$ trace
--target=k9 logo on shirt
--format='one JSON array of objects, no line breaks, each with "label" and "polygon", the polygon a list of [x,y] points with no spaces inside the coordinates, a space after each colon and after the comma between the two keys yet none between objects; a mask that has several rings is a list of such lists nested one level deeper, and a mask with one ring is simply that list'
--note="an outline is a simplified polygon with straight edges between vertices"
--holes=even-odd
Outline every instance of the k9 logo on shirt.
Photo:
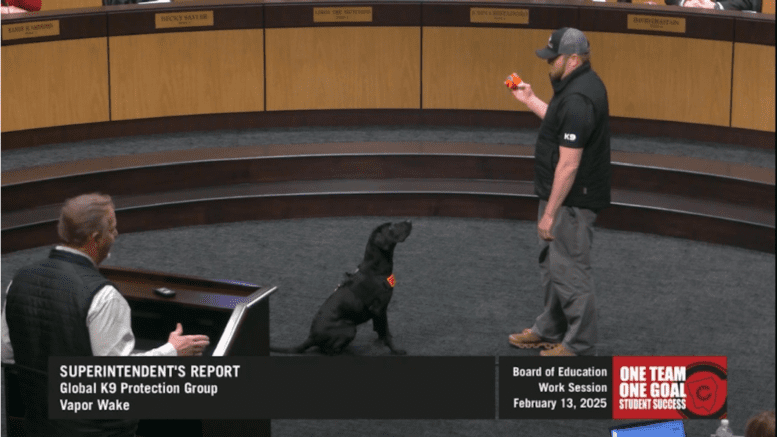
[{"label": "k9 logo on shirt", "polygon": [[565,133],[564,136],[564,140],[567,141],[573,142],[576,141],[577,138],[575,134],[573,133]]}]

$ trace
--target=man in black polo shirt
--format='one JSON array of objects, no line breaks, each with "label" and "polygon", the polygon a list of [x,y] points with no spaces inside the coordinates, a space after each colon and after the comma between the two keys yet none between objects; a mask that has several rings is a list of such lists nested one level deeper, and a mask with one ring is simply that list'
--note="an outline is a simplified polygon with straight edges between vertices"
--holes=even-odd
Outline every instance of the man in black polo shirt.
[{"label": "man in black polo shirt", "polygon": [[591,68],[589,42],[580,30],[563,27],[552,34],[546,47],[535,52],[549,63],[551,84],[555,93],[548,105],[533,94],[530,84],[524,84],[512,94],[542,119],[535,151],[535,194],[539,197],[538,232],[540,245],[539,258],[542,286],[545,292],[544,310],[532,327],[509,337],[510,344],[520,348],[544,348],[542,356],[571,356],[592,353],[597,339],[596,309],[590,259],[594,220],[600,210],[610,205],[610,143],[608,98],[604,84]]}]

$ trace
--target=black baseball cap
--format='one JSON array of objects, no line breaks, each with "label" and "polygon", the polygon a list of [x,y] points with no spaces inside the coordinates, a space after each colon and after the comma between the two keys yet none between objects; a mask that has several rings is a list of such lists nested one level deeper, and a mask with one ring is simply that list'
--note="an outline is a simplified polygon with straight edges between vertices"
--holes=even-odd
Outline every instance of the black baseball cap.
[{"label": "black baseball cap", "polygon": [[537,56],[543,59],[551,59],[560,55],[577,54],[584,54],[589,53],[590,49],[589,43],[583,32],[574,28],[565,27],[557,30],[553,33],[549,39],[548,44],[545,48],[536,50]]}]

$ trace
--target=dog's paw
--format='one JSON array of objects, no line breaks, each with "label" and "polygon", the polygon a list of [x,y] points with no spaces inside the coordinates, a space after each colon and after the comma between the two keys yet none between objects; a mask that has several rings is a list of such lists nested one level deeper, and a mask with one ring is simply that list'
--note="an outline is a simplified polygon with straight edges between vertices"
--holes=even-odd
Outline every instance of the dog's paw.
[{"label": "dog's paw", "polygon": [[407,353],[407,351],[400,349],[395,349],[390,352],[395,355],[406,355]]}]

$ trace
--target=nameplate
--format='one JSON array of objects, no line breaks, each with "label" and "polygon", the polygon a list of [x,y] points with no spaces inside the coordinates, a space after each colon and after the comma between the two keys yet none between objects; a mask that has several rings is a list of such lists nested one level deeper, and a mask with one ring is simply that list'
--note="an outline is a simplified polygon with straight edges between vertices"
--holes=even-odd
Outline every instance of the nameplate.
[{"label": "nameplate", "polygon": [[682,33],[686,33],[686,22],[685,18],[658,16],[636,15],[628,14],[627,28],[631,30],[644,30],[665,32]]},{"label": "nameplate", "polygon": [[335,22],[372,22],[372,7],[313,7],[313,14],[314,22],[320,23]]},{"label": "nameplate", "polygon": [[470,19],[471,23],[490,23],[523,24],[529,24],[529,10],[527,9],[486,8],[472,7],[470,10]]},{"label": "nameplate", "polygon": [[155,14],[155,29],[190,27],[198,27],[213,26],[214,24],[213,11],[197,11],[195,12],[191,12],[159,13]]},{"label": "nameplate", "polygon": [[2,40],[8,40],[54,36],[58,36],[60,32],[59,20],[52,20],[50,21],[42,21],[22,23],[6,25],[2,26]]}]

